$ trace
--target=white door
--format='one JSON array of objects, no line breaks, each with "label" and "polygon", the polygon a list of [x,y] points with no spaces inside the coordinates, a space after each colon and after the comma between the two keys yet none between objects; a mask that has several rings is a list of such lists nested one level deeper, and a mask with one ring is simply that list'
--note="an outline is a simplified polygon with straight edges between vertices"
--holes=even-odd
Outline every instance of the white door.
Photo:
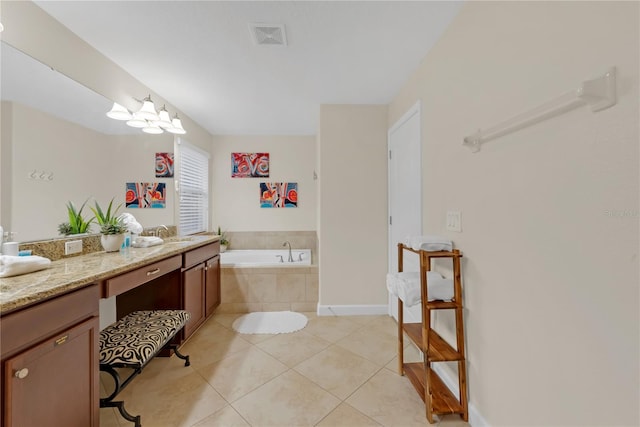
[{"label": "white door", "polygon": [[[408,236],[418,236],[422,234],[422,199],[421,185],[422,181],[421,164],[421,124],[420,103],[419,101],[390,128],[388,137],[389,155],[389,165],[388,169],[389,185],[389,272],[398,272],[398,254],[397,243],[406,241]],[[417,255],[404,251],[403,271],[419,271],[419,260]],[[397,319],[397,299],[389,295],[389,314]],[[420,310],[404,311],[408,321],[420,322]]]}]

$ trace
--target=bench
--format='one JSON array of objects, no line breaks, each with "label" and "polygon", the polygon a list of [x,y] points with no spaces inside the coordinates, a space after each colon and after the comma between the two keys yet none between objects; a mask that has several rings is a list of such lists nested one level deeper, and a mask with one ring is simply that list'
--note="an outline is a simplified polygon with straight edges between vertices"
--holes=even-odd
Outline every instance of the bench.
[{"label": "bench", "polygon": [[[151,311],[137,311],[129,314],[100,332],[99,346],[100,354],[100,371],[107,373],[113,378],[115,389],[109,396],[100,399],[100,407],[117,407],[123,418],[135,423],[135,427],[141,427],[140,416],[133,416],[125,410],[123,401],[117,401],[113,400],[144,368],[163,348],[172,349],[178,358],[185,360],[185,367],[190,365],[189,357],[179,353],[177,344],[169,343],[173,338],[184,326],[190,318],[189,312],[182,310],[155,310]],[[122,381],[117,368],[126,368],[133,371]]]}]

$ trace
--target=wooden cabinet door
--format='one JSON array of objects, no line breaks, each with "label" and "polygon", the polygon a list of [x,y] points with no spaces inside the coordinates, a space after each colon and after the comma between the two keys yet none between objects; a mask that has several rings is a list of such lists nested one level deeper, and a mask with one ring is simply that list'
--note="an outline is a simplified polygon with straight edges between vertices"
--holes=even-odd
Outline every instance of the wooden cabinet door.
[{"label": "wooden cabinet door", "polygon": [[4,427],[10,427],[78,427],[97,426],[99,422],[99,388],[98,345],[99,321],[97,317],[93,317],[31,348],[4,361],[5,383],[3,388],[4,406]]},{"label": "wooden cabinet door", "polygon": [[205,278],[204,273],[206,264],[202,263],[190,269],[183,272],[183,282],[182,286],[183,292],[183,309],[188,311],[191,316],[190,321],[184,326],[184,339],[188,338],[205,319]]},{"label": "wooden cabinet door", "polygon": [[221,301],[220,286],[220,256],[218,255],[206,261],[205,274],[205,298],[206,302],[205,307],[205,313],[206,317],[209,317],[219,305]]}]

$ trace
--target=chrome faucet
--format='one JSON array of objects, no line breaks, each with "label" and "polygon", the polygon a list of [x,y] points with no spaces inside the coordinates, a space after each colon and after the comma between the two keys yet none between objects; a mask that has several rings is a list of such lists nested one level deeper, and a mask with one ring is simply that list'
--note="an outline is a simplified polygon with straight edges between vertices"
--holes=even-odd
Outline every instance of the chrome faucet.
[{"label": "chrome faucet", "polygon": [[292,255],[291,246],[290,242],[289,241],[285,241],[282,246],[284,246],[282,247],[288,246],[288,252],[289,250],[288,258],[288,262],[294,262]]},{"label": "chrome faucet", "polygon": [[160,237],[160,233],[162,230],[160,229],[164,228],[164,230],[168,233],[169,231],[168,227],[164,225],[159,225],[155,230],[155,235],[158,237]]}]

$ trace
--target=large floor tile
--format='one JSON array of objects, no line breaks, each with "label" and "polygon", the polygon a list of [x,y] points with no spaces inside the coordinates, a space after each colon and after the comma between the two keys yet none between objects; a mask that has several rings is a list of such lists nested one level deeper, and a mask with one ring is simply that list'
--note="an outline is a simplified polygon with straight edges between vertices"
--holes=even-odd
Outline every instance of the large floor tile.
[{"label": "large floor tile", "polygon": [[207,382],[229,402],[232,402],[284,372],[289,368],[285,365],[256,347],[252,347],[247,350],[233,354],[217,362],[201,367],[198,371]]},{"label": "large floor tile", "polygon": [[345,402],[384,426],[419,426],[424,427],[427,423],[426,418],[425,405],[407,378],[393,373],[387,369],[382,369],[349,397]]},{"label": "large floor tile", "polygon": [[341,399],[345,399],[366,381],[374,375],[381,367],[367,360],[336,345],[331,346],[309,359],[297,365],[294,369],[323,388]]},{"label": "large floor tile", "polygon": [[288,371],[231,404],[252,426],[312,426],[318,423],[329,413],[340,404],[340,400],[295,371]]},{"label": "large floor tile", "polygon": [[234,408],[228,405],[195,424],[193,427],[247,427],[251,425],[248,422],[242,418]]},{"label": "large floor tile", "polygon": [[319,423],[315,426],[320,427],[374,427],[381,425],[369,417],[363,414],[351,406],[345,403],[342,403]]},{"label": "large floor tile", "polygon": [[371,361],[380,366],[384,366],[397,355],[397,340],[396,336],[388,334],[380,329],[373,329],[368,325],[350,334],[336,343],[338,345]]},{"label": "large floor tile", "polygon": [[362,325],[346,317],[330,316],[318,316],[310,319],[304,331],[310,334],[316,336],[333,343],[341,339],[362,327]]},{"label": "large floor tile", "polygon": [[187,341],[180,350],[181,354],[189,355],[192,366],[196,368],[210,364],[241,351],[247,350],[251,348],[251,344],[239,336],[219,325],[220,334],[213,332],[206,334],[204,332],[197,334]]},{"label": "large floor tile", "polygon": [[118,396],[117,400],[124,400],[127,411],[134,415],[141,415],[142,425],[157,427],[183,427],[191,426],[196,422],[208,416],[227,405],[226,401],[196,372],[192,373],[161,385],[156,383],[155,387],[143,386],[134,381]]},{"label": "large floor tile", "polygon": [[289,367],[293,367],[299,363],[317,354],[332,344],[320,338],[309,334],[303,331],[299,331],[293,333],[276,335],[269,339],[255,345],[274,357]]},{"label": "large floor tile", "polygon": [[438,422],[437,427],[470,427],[470,425],[466,422],[457,414],[453,414],[449,415],[443,415],[438,417]]}]

